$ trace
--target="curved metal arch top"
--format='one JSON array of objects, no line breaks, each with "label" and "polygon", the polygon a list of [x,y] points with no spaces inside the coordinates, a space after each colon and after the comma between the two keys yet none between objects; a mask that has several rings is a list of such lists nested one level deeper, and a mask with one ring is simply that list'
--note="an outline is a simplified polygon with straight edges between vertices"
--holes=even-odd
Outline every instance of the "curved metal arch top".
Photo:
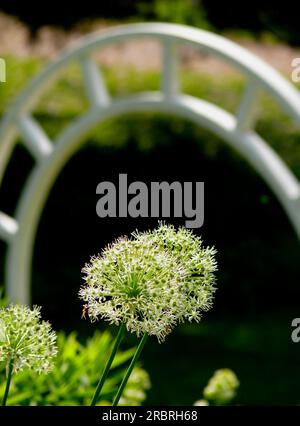
[{"label": "curved metal arch top", "polygon": [[[300,185],[297,179],[270,146],[254,131],[255,117],[254,112],[257,92],[262,89],[270,94],[300,128],[300,93],[275,70],[251,53],[223,37],[201,30],[180,25],[149,23],[147,24],[135,24],[117,27],[86,37],[74,48],[65,50],[59,58],[44,69],[38,76],[33,79],[8,110],[0,125],[0,180],[3,175],[16,141],[16,137],[20,135],[26,147],[36,160],[35,166],[30,175],[23,191],[14,217],[8,216],[1,205],[0,218],[0,237],[8,243],[6,276],[8,297],[15,302],[30,303],[30,282],[32,250],[39,218],[48,194],[58,174],[69,159],[80,147],[87,132],[98,123],[109,117],[113,117],[130,112],[157,111],[173,114],[186,118],[212,131],[241,153],[246,160],[257,170],[279,199],[300,238]],[[122,98],[111,98],[99,68],[92,58],[92,52],[113,43],[139,37],[153,37],[161,43],[162,51],[161,90]],[[211,103],[182,93],[178,78],[178,46],[187,44],[191,45],[221,58],[238,68],[248,79],[248,84],[240,102],[237,114],[233,115]],[[81,65],[83,79],[90,104],[90,110],[71,123],[53,143],[39,124],[32,116],[32,112],[39,98],[70,62],[77,62]]]}]

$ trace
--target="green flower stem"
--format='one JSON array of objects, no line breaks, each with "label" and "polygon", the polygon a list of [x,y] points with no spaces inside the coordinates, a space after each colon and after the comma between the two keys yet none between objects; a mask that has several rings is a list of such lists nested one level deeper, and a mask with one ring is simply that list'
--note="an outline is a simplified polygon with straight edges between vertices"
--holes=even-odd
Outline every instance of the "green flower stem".
[{"label": "green flower stem", "polygon": [[121,396],[127,383],[130,376],[135,365],[138,360],[141,353],[146,342],[148,337],[148,333],[145,333],[140,341],[140,342],[135,353],[129,366],[121,383],[113,402],[112,406],[117,406]]},{"label": "green flower stem", "polygon": [[6,386],[4,394],[2,401],[2,406],[6,406],[7,399],[10,387],[11,379],[13,370],[14,362],[13,360],[10,360],[8,367],[8,371],[7,376]]},{"label": "green flower stem", "polygon": [[107,362],[103,372],[98,383],[96,390],[91,403],[91,406],[95,406],[99,397],[101,391],[106,379],[113,361],[118,350],[120,344],[124,335],[125,330],[126,328],[125,323],[122,323],[119,329],[115,342],[113,349]]}]

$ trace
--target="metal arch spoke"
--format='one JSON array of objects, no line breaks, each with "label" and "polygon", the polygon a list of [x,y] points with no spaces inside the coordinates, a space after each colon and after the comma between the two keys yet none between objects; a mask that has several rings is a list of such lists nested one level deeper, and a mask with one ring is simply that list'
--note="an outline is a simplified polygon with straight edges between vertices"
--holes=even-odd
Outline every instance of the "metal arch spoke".
[{"label": "metal arch spoke", "polygon": [[48,138],[48,137],[37,121],[30,116],[24,115],[19,118],[18,123],[18,128],[24,140],[26,146],[37,161],[42,161],[52,153],[53,149],[53,145]]},{"label": "metal arch spoke", "polygon": [[242,99],[238,108],[237,117],[237,129],[243,131],[251,130],[254,126],[256,117],[256,104],[257,96],[259,88],[257,82],[251,79],[248,84],[242,96]]},{"label": "metal arch spoke", "polygon": [[179,62],[177,49],[177,45],[173,41],[168,39],[164,39],[161,43],[162,53],[162,59],[161,82],[161,89],[165,96],[169,97],[176,96],[179,92]]},{"label": "metal arch spoke", "polygon": [[90,103],[92,107],[107,106],[110,102],[110,98],[101,72],[95,61],[91,57],[87,56],[82,56],[80,60],[86,92]]},{"label": "metal arch spoke", "polygon": [[2,212],[0,212],[0,236],[5,242],[10,243],[16,234],[18,230],[18,224],[16,220],[6,214]]}]

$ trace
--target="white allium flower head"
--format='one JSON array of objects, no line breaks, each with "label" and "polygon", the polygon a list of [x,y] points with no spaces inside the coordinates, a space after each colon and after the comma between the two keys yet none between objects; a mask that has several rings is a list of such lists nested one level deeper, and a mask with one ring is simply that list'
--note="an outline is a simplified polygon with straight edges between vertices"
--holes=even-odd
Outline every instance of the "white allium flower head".
[{"label": "white allium flower head", "polygon": [[141,233],[135,232],[132,239],[122,238],[103,250],[100,256],[91,258],[91,262],[83,268],[85,283],[81,288],[79,294],[81,299],[86,303],[85,308],[91,320],[103,319],[117,325],[125,323],[128,331],[133,332],[140,336],[146,333],[156,336],[162,342],[178,322],[200,320],[201,311],[207,310],[211,307],[214,290],[214,272],[216,268],[214,257],[215,249],[203,249],[201,240],[182,227],[177,232],[174,227],[161,224],[156,231]]},{"label": "white allium flower head", "polygon": [[170,256],[172,256],[185,272],[182,278],[179,293],[174,301],[177,305],[177,311],[176,315],[179,321],[192,320],[199,321],[201,318],[201,313],[210,309],[212,305],[215,288],[215,273],[217,266],[215,259],[216,249],[208,247],[204,248],[201,238],[196,236],[193,232],[182,227],[177,230],[171,225],[166,225],[161,223],[158,229],[151,232],[141,233],[134,233],[135,238],[142,243],[149,241],[154,245],[164,251]]},{"label": "white allium flower head", "polygon": [[26,369],[34,370],[38,373],[47,373],[53,366],[53,358],[57,355],[56,336],[55,332],[51,330],[51,325],[45,321],[41,321],[40,307],[33,307],[33,309],[19,305],[9,305],[8,307],[0,309],[0,362],[5,362],[7,366],[12,360],[13,364],[13,371],[16,372]]}]

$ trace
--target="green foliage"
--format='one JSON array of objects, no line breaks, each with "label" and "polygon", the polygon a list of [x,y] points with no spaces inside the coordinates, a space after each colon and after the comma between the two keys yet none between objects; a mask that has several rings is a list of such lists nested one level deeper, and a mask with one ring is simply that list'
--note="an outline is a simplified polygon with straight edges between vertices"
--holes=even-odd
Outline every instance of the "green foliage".
[{"label": "green foliage", "polygon": [[[112,343],[112,336],[107,332],[97,332],[82,345],[74,332],[67,336],[62,333],[58,333],[58,353],[54,369],[47,376],[34,374],[28,371],[22,372],[13,376],[10,393],[7,405],[89,405],[99,378],[99,372],[105,363]],[[146,399],[146,392],[150,387],[150,380],[147,372],[140,367],[136,367],[126,387],[120,405],[139,405]],[[105,384],[99,405],[108,405],[120,382],[124,373],[124,364],[133,356],[134,348],[124,351],[119,351],[112,366],[112,373]],[[3,370],[0,377],[0,395],[4,393],[5,381],[5,374]]]},{"label": "green foliage", "polygon": [[184,24],[196,26],[207,29],[211,28],[211,26],[207,20],[205,10],[199,0],[184,0],[186,1],[178,0],[155,0],[152,2],[143,2],[137,5],[138,13],[143,19],[150,19],[160,21]]},{"label": "green foliage", "polygon": [[0,85],[0,114],[2,114],[10,103],[20,90],[24,88],[24,84],[37,74],[40,71],[42,62],[40,59],[34,58],[20,58],[6,55],[8,56],[3,57],[6,62],[6,83]]},{"label": "green foliage", "polygon": [[0,309],[6,306],[7,306],[7,300],[4,294],[4,287],[1,287],[0,285]]}]

